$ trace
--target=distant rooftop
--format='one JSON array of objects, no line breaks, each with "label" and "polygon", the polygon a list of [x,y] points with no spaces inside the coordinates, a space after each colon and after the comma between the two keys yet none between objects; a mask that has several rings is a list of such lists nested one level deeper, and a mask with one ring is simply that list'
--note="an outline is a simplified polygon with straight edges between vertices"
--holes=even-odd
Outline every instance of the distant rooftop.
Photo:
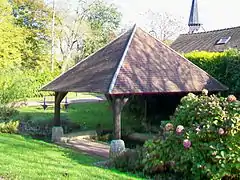
[{"label": "distant rooftop", "polygon": [[229,28],[216,30],[204,32],[195,33],[191,34],[182,34],[171,44],[171,48],[181,53],[187,53],[193,51],[202,51],[217,52],[221,52],[230,48],[235,48],[240,50],[240,26],[236,27]]}]

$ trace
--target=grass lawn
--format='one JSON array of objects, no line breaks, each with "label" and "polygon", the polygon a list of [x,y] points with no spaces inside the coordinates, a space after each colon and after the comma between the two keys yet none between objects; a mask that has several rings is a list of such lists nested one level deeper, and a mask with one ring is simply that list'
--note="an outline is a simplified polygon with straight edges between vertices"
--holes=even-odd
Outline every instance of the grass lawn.
[{"label": "grass lawn", "polygon": [[95,162],[99,161],[100,159],[76,152],[69,149],[64,148],[38,140],[34,140],[28,137],[18,135],[6,134],[0,134],[0,180],[2,176],[5,179],[32,179],[30,180],[39,179],[52,179],[81,179],[79,180],[86,179],[92,180],[96,179],[99,180],[103,179],[116,180],[123,180],[140,179],[132,175],[121,173],[115,170],[108,170],[96,167],[92,165]]},{"label": "grass lawn", "polygon": [[[70,92],[67,94],[67,98],[69,99],[82,98],[93,98],[101,94],[93,93],[76,93]],[[28,98],[27,101],[41,101],[41,102],[43,101],[43,97],[37,97],[35,98]],[[54,101],[54,96],[46,96],[46,101]]]},{"label": "grass lawn", "polygon": [[70,107],[68,114],[67,113],[68,116],[71,120],[72,121],[78,124],[86,124],[86,128],[91,129],[96,129],[97,124],[101,124],[103,128],[110,129],[113,127],[113,123],[112,112],[107,102],[100,102],[98,103],[90,103],[72,104]]},{"label": "grass lawn", "polygon": [[[95,130],[97,125],[97,124],[101,124],[101,126],[105,129],[112,129],[113,127],[113,123],[112,112],[107,102],[92,102],[94,103],[89,103],[71,104],[69,107],[68,111],[62,110],[61,112],[61,116],[69,119],[73,122],[81,125],[85,124],[86,128],[86,130]],[[28,118],[32,120],[32,121],[36,120],[37,121],[52,121],[53,117],[53,108],[51,107],[44,111],[41,107],[23,107],[18,109],[20,113],[15,119],[19,119],[19,120]],[[122,121],[122,126],[125,127],[130,127],[139,126],[139,122],[135,119],[128,116],[124,113],[123,112]]]}]

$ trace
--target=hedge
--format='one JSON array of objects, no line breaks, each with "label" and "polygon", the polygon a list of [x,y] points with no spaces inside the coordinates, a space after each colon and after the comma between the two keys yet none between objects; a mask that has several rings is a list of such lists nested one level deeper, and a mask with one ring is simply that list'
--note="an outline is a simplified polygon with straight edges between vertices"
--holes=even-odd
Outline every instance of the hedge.
[{"label": "hedge", "polygon": [[198,66],[207,72],[215,78],[225,85],[229,87],[229,93],[232,93],[236,95],[239,95],[240,91],[240,51],[233,49],[231,49],[224,52],[209,52],[201,51],[203,52],[196,51],[189,53],[185,54],[184,56]]}]

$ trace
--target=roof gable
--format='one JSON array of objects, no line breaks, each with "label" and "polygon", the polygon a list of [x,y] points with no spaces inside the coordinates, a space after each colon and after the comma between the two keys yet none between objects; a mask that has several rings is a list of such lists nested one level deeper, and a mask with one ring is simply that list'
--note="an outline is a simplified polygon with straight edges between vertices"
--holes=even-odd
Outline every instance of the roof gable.
[{"label": "roof gable", "polygon": [[[170,47],[177,51],[181,53],[185,53],[193,51],[204,51],[217,52],[221,52],[227,49],[231,48],[235,48],[240,49],[240,26],[238,27],[237,27],[206,32],[189,34],[182,34],[172,43]],[[227,43],[215,44],[222,38],[229,38],[227,37],[231,37]]]},{"label": "roof gable", "polygon": [[141,29],[134,26],[135,27],[121,36],[69,70],[42,88],[42,90],[47,90],[61,92],[95,92],[115,94],[155,93],[184,92],[189,92],[200,91],[206,87],[209,91],[216,91],[227,90],[227,88],[195,65],[169,47],[165,45]]}]

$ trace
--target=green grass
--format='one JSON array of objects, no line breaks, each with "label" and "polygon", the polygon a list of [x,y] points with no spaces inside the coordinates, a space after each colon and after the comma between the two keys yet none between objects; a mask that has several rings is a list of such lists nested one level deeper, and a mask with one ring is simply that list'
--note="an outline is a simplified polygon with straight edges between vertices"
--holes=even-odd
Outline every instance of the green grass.
[{"label": "green grass", "polygon": [[[76,93],[70,92],[67,94],[67,98],[69,99],[82,98],[93,98],[101,94],[93,93]],[[27,101],[43,101],[43,97],[36,97],[34,98],[27,98]],[[54,101],[54,96],[46,96],[46,101]]]},{"label": "green grass", "polygon": [[[89,103],[71,104],[69,107],[68,111],[62,110],[61,112],[61,116],[69,119],[73,122],[81,125],[85,124],[88,131],[89,130],[95,130],[97,125],[97,124],[101,124],[101,126],[105,129],[112,129],[113,127],[113,118],[111,108],[110,108],[108,103],[106,102],[95,102],[93,103]],[[51,107],[44,111],[41,107],[23,107],[18,109],[20,113],[15,119],[18,120],[29,118],[33,121],[35,120],[38,121],[51,121],[53,118],[53,108]],[[125,128],[135,127],[140,125],[138,120],[128,116],[126,113],[123,113],[122,118],[122,126]]]},{"label": "green grass", "polygon": [[72,121],[78,124],[86,124],[86,127],[89,129],[96,129],[97,124],[101,124],[102,126],[103,127],[107,129],[112,129],[113,125],[112,111],[111,110],[108,103],[106,102],[100,102],[98,103],[87,103],[75,104],[71,105],[70,110],[69,108],[68,116],[71,120]]},{"label": "green grass", "polygon": [[132,175],[121,173],[115,170],[108,170],[96,167],[91,164],[100,160],[100,159],[95,157],[91,157],[87,155],[78,153],[74,151],[41,141],[18,135],[0,134],[0,180],[2,176],[5,179],[32,179],[30,180],[39,179],[48,179],[52,180],[57,179],[81,179],[98,180],[102,179],[117,180],[121,180],[140,179]]}]

